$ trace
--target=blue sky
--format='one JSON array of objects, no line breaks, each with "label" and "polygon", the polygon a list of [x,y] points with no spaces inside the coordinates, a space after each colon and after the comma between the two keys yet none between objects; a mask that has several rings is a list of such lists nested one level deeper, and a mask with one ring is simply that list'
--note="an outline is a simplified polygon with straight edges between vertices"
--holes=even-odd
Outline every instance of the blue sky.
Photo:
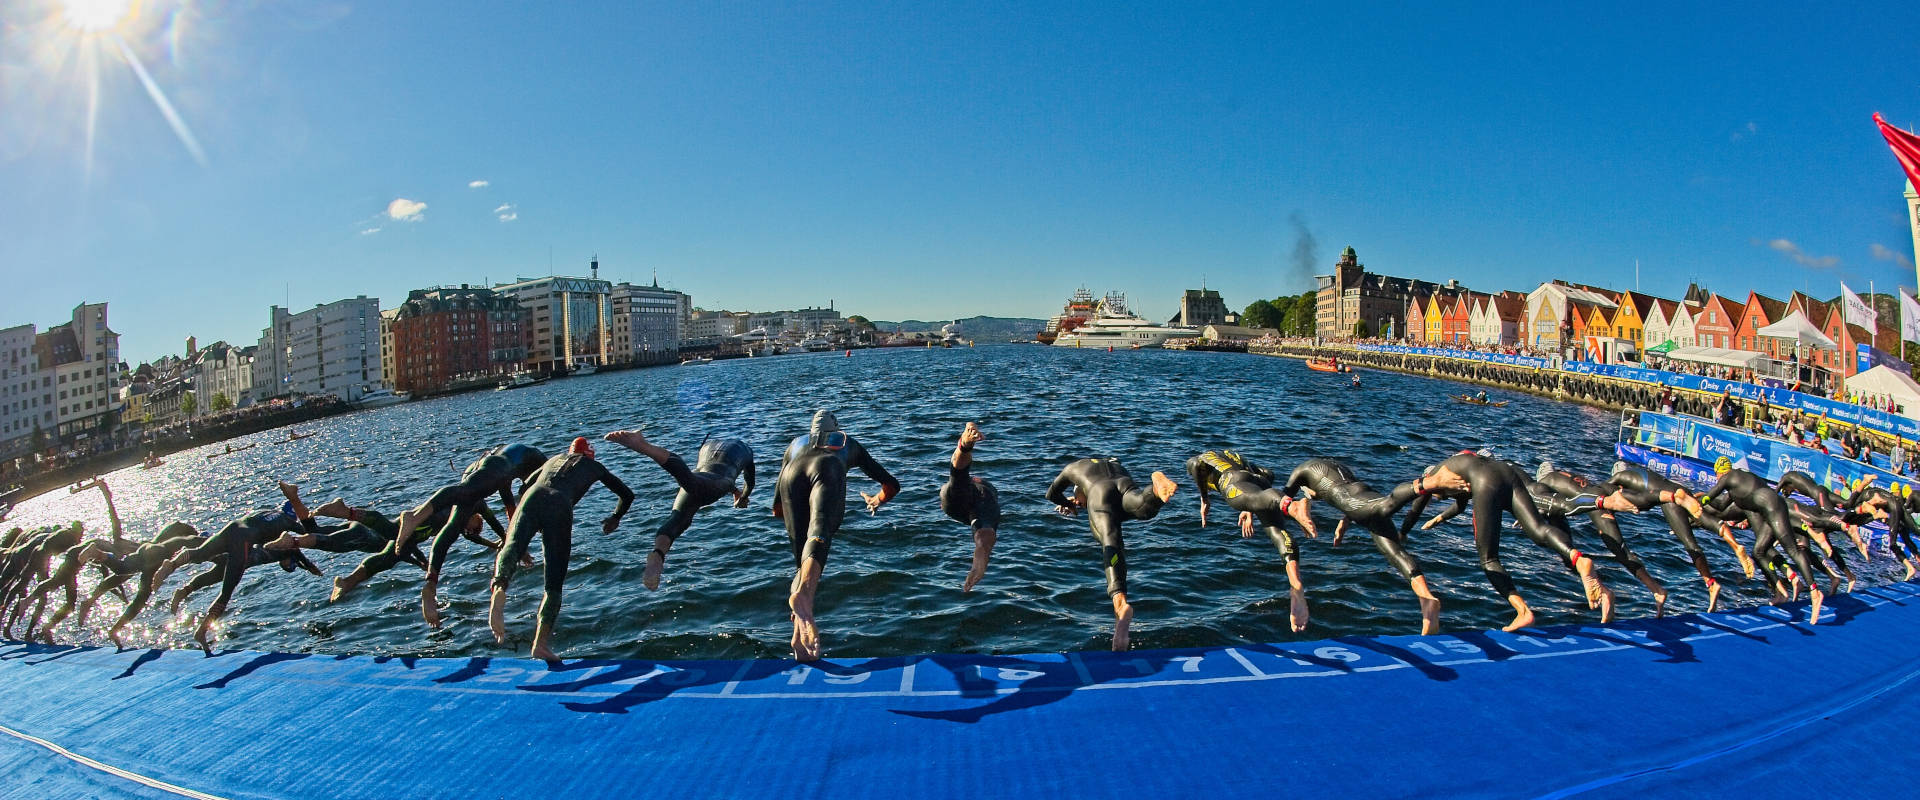
[{"label": "blue sky", "polygon": [[[595,253],[612,279],[659,279],[709,308],[764,309],[826,303],[881,319],[1053,314],[1075,286],[1126,291],[1148,316],[1169,317],[1180,290],[1207,282],[1234,307],[1312,285],[1295,256],[1307,231],[1322,269],[1348,244],[1376,271],[1506,290],[1556,276],[1629,289],[1639,259],[1641,288],[1673,297],[1694,277],[1715,290],[1836,293],[1837,282],[1914,283],[1900,172],[1869,118],[1876,109],[1900,126],[1920,127],[1919,6],[1897,3],[1878,10],[1604,4],[1574,10],[1526,5],[1113,4],[553,3],[194,3],[148,0],[115,30],[177,112],[205,159],[196,157],[106,38],[75,36],[58,1],[6,2],[0,65],[0,260],[8,284],[0,324],[54,324],[79,301],[108,301],[128,360],[174,351],[185,336],[251,342],[283,298],[296,308],[363,293],[393,305],[412,287],[583,271]],[[89,158],[85,48],[98,48],[98,103]]]}]

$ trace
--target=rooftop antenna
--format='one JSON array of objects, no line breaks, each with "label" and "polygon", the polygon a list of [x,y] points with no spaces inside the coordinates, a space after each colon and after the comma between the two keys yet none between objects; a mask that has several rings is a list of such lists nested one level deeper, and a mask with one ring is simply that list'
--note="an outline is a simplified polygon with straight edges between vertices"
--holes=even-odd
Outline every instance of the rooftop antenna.
[{"label": "rooftop antenna", "polygon": [[1639,274],[1640,274],[1638,258],[1635,258],[1635,291],[1639,291],[1640,285]]}]

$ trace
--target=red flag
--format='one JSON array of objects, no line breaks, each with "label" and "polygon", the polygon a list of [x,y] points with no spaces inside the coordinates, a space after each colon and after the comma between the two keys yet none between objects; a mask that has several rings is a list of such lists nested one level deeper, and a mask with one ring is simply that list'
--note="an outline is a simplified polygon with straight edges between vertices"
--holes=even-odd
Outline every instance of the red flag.
[{"label": "red flag", "polygon": [[1901,130],[1890,125],[1876,112],[1873,117],[1879,129],[1903,167],[1910,182],[1916,187],[1920,187],[1920,137]]}]

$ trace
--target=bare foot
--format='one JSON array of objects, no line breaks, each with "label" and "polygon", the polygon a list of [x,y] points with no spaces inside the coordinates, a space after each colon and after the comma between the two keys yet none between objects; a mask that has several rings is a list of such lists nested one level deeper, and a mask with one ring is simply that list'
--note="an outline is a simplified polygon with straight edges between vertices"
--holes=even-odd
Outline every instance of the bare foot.
[{"label": "bare foot", "polygon": [[1709,604],[1707,608],[1707,612],[1711,613],[1717,610],[1717,605],[1721,590],[1720,582],[1709,579],[1706,584],[1709,595]]},{"label": "bare foot", "polygon": [[277,539],[264,545],[264,548],[270,550],[285,550],[296,549],[299,545],[298,539],[295,534],[288,532],[283,532]]},{"label": "bare foot", "polygon": [[1911,580],[1914,576],[1916,572],[1916,568],[1912,560],[1907,560],[1903,559],[1903,564],[1905,567],[1905,574],[1902,580]]},{"label": "bare foot", "polygon": [[1134,608],[1120,595],[1116,595],[1114,604],[1116,615],[1116,621],[1113,639],[1113,650],[1118,653],[1128,650],[1130,642],[1130,625],[1134,616]]},{"label": "bare foot", "polygon": [[[1313,521],[1310,515],[1310,501],[1303,499],[1290,502],[1285,512],[1312,538],[1317,538],[1317,532]],[[1335,540],[1336,545],[1339,540],[1337,534]]]},{"label": "bare foot", "polygon": [[532,658],[548,662],[556,662],[561,659],[548,647],[543,645],[534,649],[531,654]]},{"label": "bare foot", "polygon": [[794,627],[794,631],[790,643],[794,652],[795,661],[808,662],[819,660],[820,656],[819,640],[816,627],[811,619],[803,619],[796,614],[791,617]]},{"label": "bare foot", "polygon": [[1809,625],[1816,625],[1818,624],[1824,596],[1816,587],[1809,587],[1810,600],[1809,621]]},{"label": "bare foot", "polygon": [[1615,596],[1609,589],[1601,585],[1600,590],[1601,594],[1599,602],[1601,613],[1601,622],[1606,623],[1614,621]]},{"label": "bare foot", "polygon": [[1309,621],[1309,614],[1308,605],[1304,593],[1299,591],[1292,591],[1291,595],[1290,612],[1290,621],[1293,632],[1300,633],[1307,629]]},{"label": "bare foot", "polygon": [[1503,631],[1510,632],[1531,626],[1535,623],[1535,618],[1532,612],[1528,610],[1517,615],[1512,622],[1502,628]]},{"label": "bare foot", "polygon": [[342,498],[335,498],[328,501],[313,511],[315,516],[324,516],[336,518],[348,518],[351,513],[351,509]]},{"label": "bare foot", "polygon": [[349,583],[345,577],[336,577],[333,581],[333,588],[329,596],[329,603],[338,602],[352,588],[353,584]]},{"label": "bare foot", "polygon": [[637,450],[648,442],[644,435],[638,430],[622,430],[607,433],[603,438],[608,441],[623,445],[631,449]]},{"label": "bare foot", "polygon": [[1670,595],[1663,589],[1652,592],[1656,603],[1656,617],[1664,617],[1664,608]]},{"label": "bare foot", "polygon": [[1163,502],[1171,499],[1178,489],[1178,484],[1168,478],[1164,472],[1157,471],[1152,474],[1153,493]]},{"label": "bare foot", "polygon": [[650,591],[657,590],[664,565],[665,555],[657,548],[649,553],[643,576],[643,585]]},{"label": "bare foot", "polygon": [[1732,549],[1736,558],[1739,562],[1746,577],[1750,579],[1754,577],[1755,573],[1755,565],[1753,559],[1745,548],[1738,545],[1734,544]]},{"label": "bare foot", "polygon": [[506,600],[506,592],[504,588],[496,587],[492,589],[489,610],[489,627],[493,635],[496,646],[505,646],[507,634],[504,624],[504,608]]},{"label": "bare foot", "polygon": [[438,629],[441,624],[441,619],[437,605],[437,587],[430,582],[422,587],[421,600],[422,614],[424,621],[433,628]]}]

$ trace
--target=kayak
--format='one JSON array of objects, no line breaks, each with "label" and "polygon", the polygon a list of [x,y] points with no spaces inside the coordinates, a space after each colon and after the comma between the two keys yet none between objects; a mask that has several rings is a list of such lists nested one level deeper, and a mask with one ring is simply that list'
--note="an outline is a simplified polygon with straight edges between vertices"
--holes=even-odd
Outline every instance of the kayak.
[{"label": "kayak", "polygon": [[1494,407],[1504,407],[1511,401],[1503,401],[1479,400],[1467,395],[1450,395],[1456,400],[1464,403]]}]

